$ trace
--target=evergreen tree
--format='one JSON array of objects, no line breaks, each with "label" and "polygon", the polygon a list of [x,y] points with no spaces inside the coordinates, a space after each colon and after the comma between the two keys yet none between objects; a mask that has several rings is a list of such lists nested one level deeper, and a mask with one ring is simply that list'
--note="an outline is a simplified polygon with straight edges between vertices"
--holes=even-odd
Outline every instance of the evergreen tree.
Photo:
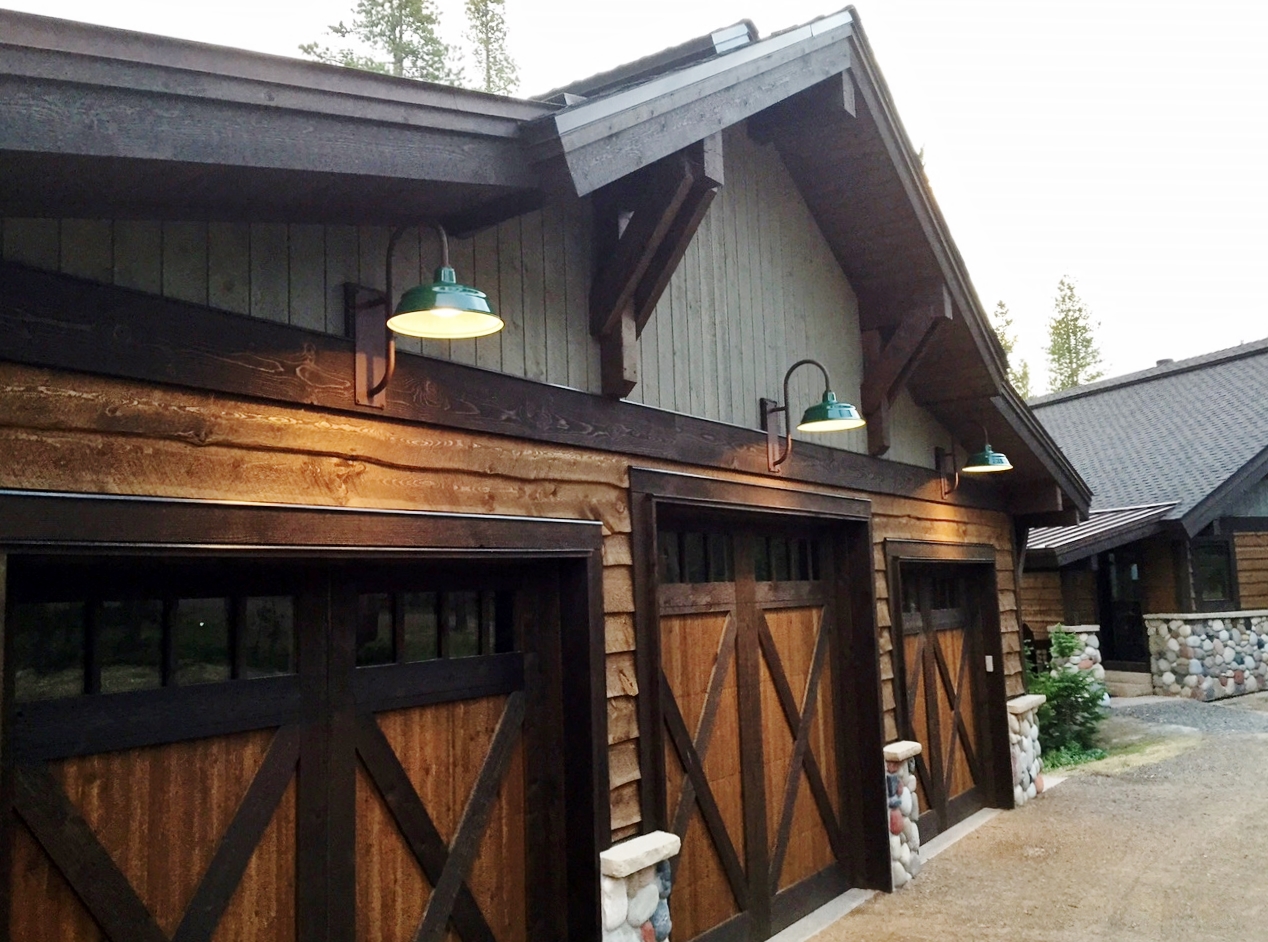
[{"label": "evergreen tree", "polygon": [[1101,355],[1093,334],[1099,323],[1093,323],[1090,311],[1078,296],[1071,278],[1065,276],[1060,280],[1054,302],[1054,313],[1048,322],[1049,340],[1046,350],[1049,375],[1049,392],[1057,392],[1094,381],[1104,376]]},{"label": "evergreen tree", "polygon": [[1014,367],[1013,355],[1017,340],[1013,330],[1013,317],[1002,299],[997,305],[991,316],[991,325],[1006,355],[1009,381],[1020,396],[1024,399],[1030,398],[1031,394],[1029,364],[1024,360],[1018,360]]},{"label": "evergreen tree", "polygon": [[400,76],[448,84],[460,84],[462,77],[461,68],[454,66],[454,53],[440,38],[437,32],[439,17],[434,0],[357,0],[351,26],[342,21],[327,28],[330,34],[341,39],[354,41],[360,48],[346,45],[340,48],[333,48],[313,42],[299,46],[301,53],[324,62]]},{"label": "evergreen tree", "polygon": [[468,24],[467,39],[471,44],[477,75],[477,87],[486,92],[505,94],[512,94],[518,86],[518,70],[506,47],[505,0],[466,0],[465,7]]}]

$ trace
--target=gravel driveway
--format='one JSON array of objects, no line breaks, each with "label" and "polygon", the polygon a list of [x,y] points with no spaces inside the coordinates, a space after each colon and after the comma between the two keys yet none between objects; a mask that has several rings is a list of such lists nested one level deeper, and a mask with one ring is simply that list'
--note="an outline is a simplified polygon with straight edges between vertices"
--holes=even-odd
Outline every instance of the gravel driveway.
[{"label": "gravel driveway", "polygon": [[913,884],[893,895],[880,894],[815,937],[814,942],[952,940],[1078,940],[1268,940],[1268,693],[1213,703],[1179,700],[1116,703],[1105,730],[1113,750],[1109,759],[1072,771],[1067,781],[1017,811],[1002,813],[928,863]]}]

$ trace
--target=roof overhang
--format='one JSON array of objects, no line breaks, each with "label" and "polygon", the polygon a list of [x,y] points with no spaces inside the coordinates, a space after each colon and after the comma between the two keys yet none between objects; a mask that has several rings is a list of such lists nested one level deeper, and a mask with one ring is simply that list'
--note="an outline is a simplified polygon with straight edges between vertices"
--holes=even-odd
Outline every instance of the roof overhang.
[{"label": "roof overhang", "polygon": [[1266,447],[1235,472],[1205,498],[1190,509],[1180,520],[1188,536],[1193,537],[1223,515],[1241,500],[1247,490],[1268,476],[1268,447]]},{"label": "roof overhang", "polygon": [[552,112],[554,106],[316,63],[0,10],[0,214],[230,219],[379,224],[459,215],[501,200],[530,200],[539,187],[537,173],[525,158],[519,138],[521,124]]},{"label": "roof overhang", "polygon": [[1030,532],[1026,551],[1028,568],[1058,568],[1154,535],[1174,526],[1174,522],[1166,517],[1175,506],[1174,502],[1095,511],[1084,522],[1071,526],[1038,528]]}]

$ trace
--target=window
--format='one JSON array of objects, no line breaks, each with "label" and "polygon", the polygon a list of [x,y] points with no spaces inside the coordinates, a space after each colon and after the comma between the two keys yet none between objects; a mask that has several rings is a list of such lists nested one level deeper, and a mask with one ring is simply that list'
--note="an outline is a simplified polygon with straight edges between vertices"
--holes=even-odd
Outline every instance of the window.
[{"label": "window", "polygon": [[1192,555],[1194,598],[1197,607],[1201,610],[1221,610],[1235,607],[1231,560],[1229,545],[1226,541],[1206,541],[1192,543]]},{"label": "window", "polygon": [[10,611],[13,636],[15,697],[19,701],[45,700],[89,694],[109,694],[289,674],[296,671],[294,599],[289,596],[211,597],[137,597],[124,593],[111,593],[103,597],[78,600],[17,600]]},{"label": "window", "polygon": [[658,556],[659,578],[661,584],[734,582],[734,565],[732,539],[729,534],[714,532],[662,530],[658,533]]},{"label": "window", "polygon": [[504,591],[420,591],[395,593],[379,592],[359,595],[356,660],[358,666],[414,662],[443,658],[459,658],[510,652],[515,649],[512,593]]}]

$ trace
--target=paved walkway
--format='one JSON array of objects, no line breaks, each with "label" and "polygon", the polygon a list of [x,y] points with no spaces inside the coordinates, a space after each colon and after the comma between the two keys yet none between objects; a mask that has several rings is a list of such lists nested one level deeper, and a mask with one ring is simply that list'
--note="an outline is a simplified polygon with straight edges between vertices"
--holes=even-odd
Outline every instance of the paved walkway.
[{"label": "paved walkway", "polygon": [[930,861],[913,884],[893,895],[879,894],[814,937],[814,942],[847,942],[991,940],[1065,942],[1092,940],[1184,940],[1268,940],[1268,693],[1210,704],[1179,700],[1116,704],[1106,730],[1120,751],[1106,760],[1074,771],[1061,785],[1017,811],[1002,813]]}]

